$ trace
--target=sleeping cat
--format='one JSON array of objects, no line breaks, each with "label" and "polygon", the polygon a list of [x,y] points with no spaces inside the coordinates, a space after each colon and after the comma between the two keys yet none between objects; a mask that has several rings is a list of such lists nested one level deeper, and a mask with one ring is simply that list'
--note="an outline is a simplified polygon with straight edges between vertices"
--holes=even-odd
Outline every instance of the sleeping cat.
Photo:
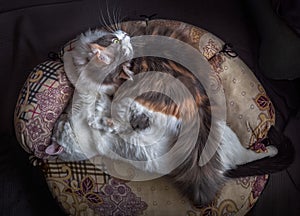
[{"label": "sleeping cat", "polygon": [[[57,154],[61,159],[68,161],[89,159],[97,155],[104,155],[113,159],[125,158],[135,166],[135,161],[143,162],[142,166],[135,167],[153,173],[157,172],[167,175],[174,183],[180,191],[190,199],[192,203],[198,206],[206,205],[213,201],[216,194],[230,177],[271,173],[284,169],[292,162],[292,143],[272,126],[268,135],[271,145],[266,147],[267,151],[262,153],[257,153],[249,149],[244,148],[236,135],[224,121],[219,120],[217,130],[211,131],[211,111],[214,107],[210,102],[204,88],[196,77],[184,67],[170,60],[156,57],[141,57],[130,60],[132,53],[129,36],[121,31],[113,33],[95,32],[90,31],[80,37],[80,41],[74,50],[64,56],[65,69],[68,77],[75,87],[73,102],[69,107],[69,114],[63,115],[58,122],[54,131],[52,144],[46,149],[47,153],[53,155]],[[163,88],[169,84],[154,76],[147,76],[151,71],[160,71],[164,74],[172,76],[186,87],[193,98],[183,98],[178,103],[166,95],[154,90]],[[196,139],[194,145],[189,145],[181,152],[182,158],[172,157],[166,163],[179,161],[184,158],[178,166],[166,173],[159,168],[164,165],[158,159],[170,151],[181,138],[182,131],[185,126],[185,133]],[[220,144],[212,158],[205,165],[199,165],[199,161],[210,132],[215,136],[221,135]],[[149,83],[154,84],[153,90],[139,94],[135,97],[115,92],[121,89],[121,84],[127,80],[133,80],[134,85],[129,81],[128,87],[132,93],[137,92]],[[169,30],[165,27],[160,27],[152,32],[174,37],[174,31]],[[200,128],[197,134],[188,134],[189,130],[193,132],[193,126],[188,124],[196,118]],[[136,34],[149,34],[149,30],[143,30],[134,32]],[[141,76],[146,76],[141,82],[137,82]],[[169,91],[176,91],[176,84]],[[117,38],[119,42],[114,43],[112,38]],[[195,102],[195,106],[191,103],[191,99]],[[112,104],[112,99],[117,102]],[[108,43],[102,43],[107,39]],[[180,145],[186,145],[183,141]],[[116,67],[121,63],[121,67]]]},{"label": "sleeping cat", "polygon": [[[78,37],[76,43],[74,50],[65,53],[63,58],[65,71],[68,78],[75,88],[73,99],[67,108],[67,112],[61,115],[54,128],[52,139],[52,144],[45,151],[50,155],[60,155],[60,158],[67,161],[80,160],[86,159],[94,156],[97,151],[90,143],[92,142],[93,133],[97,133],[96,131],[90,130],[90,126],[100,128],[97,122],[108,116],[111,102],[110,98],[119,84],[121,79],[131,79],[132,75],[128,68],[128,64],[123,62],[131,58],[132,54],[132,48],[129,37],[124,31],[116,31],[112,33],[101,30],[88,31]],[[78,145],[78,138],[84,139],[81,146]],[[116,70],[120,63],[122,63],[122,71]],[[76,130],[80,132],[81,136],[76,135]],[[85,146],[88,149],[84,150]]]}]

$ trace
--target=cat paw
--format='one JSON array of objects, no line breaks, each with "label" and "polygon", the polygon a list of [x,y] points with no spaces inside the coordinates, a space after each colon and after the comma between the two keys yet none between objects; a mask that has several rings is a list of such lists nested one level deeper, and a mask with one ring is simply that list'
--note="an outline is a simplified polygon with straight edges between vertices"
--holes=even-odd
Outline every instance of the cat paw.
[{"label": "cat paw", "polygon": [[98,122],[93,121],[92,122],[88,122],[89,127],[94,128],[92,129],[97,129],[97,130],[101,129],[97,123]]},{"label": "cat paw", "polygon": [[267,153],[269,157],[273,157],[273,156],[277,155],[278,151],[278,149],[274,146],[267,146],[266,149],[267,149]]},{"label": "cat paw", "polygon": [[122,66],[123,71],[125,74],[125,76],[119,76],[125,79],[132,80],[133,80],[134,72],[129,69],[131,66],[131,65],[128,61],[126,64],[125,62]]},{"label": "cat paw", "polygon": [[104,118],[99,119],[95,119],[88,121],[88,124],[91,128],[104,131],[107,132],[113,132],[115,131],[114,126],[113,120],[110,118],[102,117]]},{"label": "cat paw", "polygon": [[103,128],[102,124],[100,124],[99,120],[96,118],[90,117],[92,118],[88,118],[87,121],[87,122],[89,126],[90,127],[94,129],[95,129],[99,130]]}]

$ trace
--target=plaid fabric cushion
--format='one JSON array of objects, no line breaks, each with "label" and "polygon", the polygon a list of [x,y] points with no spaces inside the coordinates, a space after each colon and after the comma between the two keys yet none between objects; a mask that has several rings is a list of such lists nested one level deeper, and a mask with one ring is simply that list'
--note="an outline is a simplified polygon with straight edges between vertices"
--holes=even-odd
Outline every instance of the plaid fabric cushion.
[{"label": "plaid fabric cushion", "polygon": [[57,119],[64,109],[72,94],[73,90],[63,71],[63,64],[55,61],[46,61],[35,67],[29,76],[20,93],[15,110],[15,122],[16,134],[19,142],[26,151],[32,153],[37,157],[42,158],[46,156],[44,152],[45,148],[49,145],[53,128]]}]

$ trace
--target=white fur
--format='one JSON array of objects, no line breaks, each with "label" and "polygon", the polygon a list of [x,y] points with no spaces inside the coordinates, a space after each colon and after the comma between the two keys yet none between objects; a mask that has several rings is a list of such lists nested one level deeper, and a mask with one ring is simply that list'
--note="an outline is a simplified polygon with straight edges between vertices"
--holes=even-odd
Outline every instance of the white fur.
[{"label": "white fur", "polygon": [[276,147],[272,146],[267,146],[267,152],[257,153],[254,151],[250,149],[246,149],[240,142],[237,136],[232,130],[229,126],[225,125],[220,147],[219,146],[218,152],[220,156],[221,161],[226,170],[232,169],[236,167],[236,165],[239,165],[247,163],[264,158],[265,157],[272,157],[276,155],[277,151]]},{"label": "white fur", "polygon": [[[159,169],[158,158],[169,151],[176,140],[180,127],[180,120],[179,120],[173,116],[165,115],[159,112],[156,112],[149,110],[132,99],[126,98],[117,106],[118,114],[117,119],[114,119],[116,135],[114,136],[110,136],[107,142],[109,144],[109,148],[122,157],[126,161],[135,165],[135,161],[144,161],[144,167],[136,167],[136,168],[151,172],[155,172]],[[146,114],[149,118],[150,123],[150,127],[140,131],[136,131],[131,128],[129,121],[128,111],[129,107],[133,112]],[[98,145],[99,152],[101,152],[102,145]]]}]

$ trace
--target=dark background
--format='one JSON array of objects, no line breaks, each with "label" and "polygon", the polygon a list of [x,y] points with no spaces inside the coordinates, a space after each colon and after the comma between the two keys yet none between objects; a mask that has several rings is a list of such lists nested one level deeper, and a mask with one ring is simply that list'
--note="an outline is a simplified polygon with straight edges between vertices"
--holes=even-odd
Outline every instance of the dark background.
[{"label": "dark background", "polygon": [[[5,1],[1,0],[0,5],[0,94],[1,101],[0,117],[0,215],[63,215],[50,193],[40,171],[30,165],[27,155],[18,144],[14,136],[13,119],[13,113],[18,94],[22,86],[33,67],[45,60],[49,51],[58,51],[63,44],[79,33],[91,27],[101,26],[99,19],[101,11],[106,11],[105,1],[90,1],[26,0]],[[190,1],[186,0],[144,1],[134,0],[120,1],[109,1],[108,8],[121,9],[121,15],[125,18],[131,20],[141,19],[139,15],[148,15],[157,14],[156,18],[172,19],[182,21],[206,29],[226,42],[231,43],[240,57],[252,70],[264,86],[276,107],[277,113],[277,124],[291,139],[296,149],[296,160],[289,169],[289,172],[285,171],[271,175],[269,182],[255,207],[249,214],[254,215],[300,215],[300,206],[298,201],[300,177],[299,173],[300,161],[299,157],[300,133],[300,121],[294,115],[299,107],[299,80],[287,81],[276,81],[267,79],[260,71],[257,63],[260,40],[248,9],[241,0],[204,0]],[[273,0],[272,5],[277,14],[296,32],[300,33],[300,0]],[[293,56],[300,60],[300,56]]]}]

